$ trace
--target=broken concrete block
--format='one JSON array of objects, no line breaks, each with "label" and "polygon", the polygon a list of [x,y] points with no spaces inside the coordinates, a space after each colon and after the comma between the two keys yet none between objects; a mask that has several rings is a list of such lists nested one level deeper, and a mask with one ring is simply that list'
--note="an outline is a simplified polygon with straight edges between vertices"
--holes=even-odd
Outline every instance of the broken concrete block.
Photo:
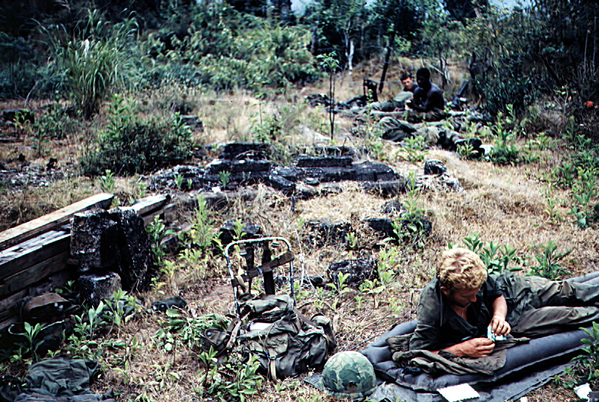
[{"label": "broken concrete block", "polygon": [[352,157],[348,156],[327,156],[321,157],[305,156],[301,156],[297,158],[296,167],[347,167],[351,166],[352,162]]},{"label": "broken concrete block", "polygon": [[367,280],[371,280],[378,277],[378,273],[376,265],[377,263],[374,258],[369,257],[367,258],[361,258],[332,263],[327,270],[327,274],[330,282],[338,284],[339,280],[338,277],[340,272],[341,274],[350,274],[344,283],[349,286],[356,289]]},{"label": "broken concrete block", "polygon": [[396,199],[392,199],[394,200],[386,201],[382,208],[382,213],[389,215],[391,215],[405,211],[405,207]]},{"label": "broken concrete block", "polygon": [[295,183],[281,176],[274,174],[270,174],[268,177],[268,182],[271,187],[282,192],[287,195],[291,194],[295,191],[296,185]]},{"label": "broken concrete block", "polygon": [[118,246],[116,242],[118,235],[118,223],[111,218],[111,214],[107,211],[102,211],[98,212],[85,212],[74,215],[71,230],[71,256],[75,258],[79,264],[79,272],[84,273],[98,271],[108,271],[115,270],[117,264]]},{"label": "broken concrete block", "polygon": [[118,291],[121,287],[121,278],[117,273],[112,272],[102,276],[91,274],[93,275],[83,275],[78,278],[78,284],[81,291],[81,297],[83,302],[96,307],[103,299],[113,299],[114,292]]},{"label": "broken concrete block", "polygon": [[[235,237],[235,228],[236,220],[229,220],[221,227],[219,236],[223,246],[228,244],[234,241]],[[242,222],[243,228],[240,240],[245,240],[260,237],[257,235],[261,234],[261,226],[246,222]]]},{"label": "broken concrete block", "polygon": [[401,193],[405,193],[407,190],[406,186],[407,182],[406,180],[392,180],[394,181],[363,182],[361,185],[363,189],[367,192],[371,194],[377,195],[384,198],[388,198],[396,196]]},{"label": "broken concrete block", "polygon": [[117,208],[110,211],[88,212],[74,215],[71,231],[71,254],[79,263],[79,272],[86,273],[104,275],[109,272],[117,272],[121,277],[124,289],[128,291],[142,289],[148,284],[153,271],[153,256],[151,252],[150,239],[145,229],[143,220],[135,211],[125,208],[121,209]]},{"label": "broken concrete block", "polygon": [[432,159],[426,161],[424,167],[424,174],[427,175],[439,175],[444,173],[447,171],[447,167],[441,161]]},{"label": "broken concrete block", "polygon": [[368,181],[370,182],[398,180],[398,175],[390,167],[381,163],[364,162],[362,163],[357,163],[353,165],[355,172],[355,180],[360,181]]},{"label": "broken concrete block", "polygon": [[245,158],[250,157],[253,159],[264,159],[268,151],[268,144],[262,143],[231,143],[224,145],[222,154],[220,155],[221,159],[228,159],[230,160],[237,159],[241,156]]},{"label": "broken concrete block", "polygon": [[347,242],[346,237],[351,230],[351,223],[347,222],[331,222],[320,220],[314,220],[306,223],[305,225],[309,232],[308,235],[308,241],[316,247],[322,247],[329,244],[341,244]]}]

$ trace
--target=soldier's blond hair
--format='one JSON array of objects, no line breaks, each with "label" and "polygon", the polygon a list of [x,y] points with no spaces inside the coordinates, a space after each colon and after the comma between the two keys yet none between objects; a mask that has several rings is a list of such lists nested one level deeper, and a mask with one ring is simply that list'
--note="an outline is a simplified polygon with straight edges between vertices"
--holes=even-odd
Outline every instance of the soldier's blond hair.
[{"label": "soldier's blond hair", "polygon": [[467,249],[461,248],[454,248],[444,251],[442,254],[440,263],[437,270],[437,278],[444,287],[451,291],[462,289],[473,289],[481,287],[487,278],[487,268],[477,254]]}]

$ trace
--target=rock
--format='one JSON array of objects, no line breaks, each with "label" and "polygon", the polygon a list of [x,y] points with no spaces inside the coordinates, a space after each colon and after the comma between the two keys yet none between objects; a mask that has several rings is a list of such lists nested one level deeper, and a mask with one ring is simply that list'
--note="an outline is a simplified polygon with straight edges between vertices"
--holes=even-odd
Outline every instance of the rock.
[{"label": "rock", "polygon": [[[378,218],[373,218],[365,219],[364,222],[372,229],[376,232],[380,233],[386,237],[397,238],[397,236],[394,231],[393,222],[400,223],[403,230],[407,230],[407,226],[409,222],[402,215],[398,219]],[[423,236],[428,237],[432,232],[432,223],[427,219],[423,216],[417,216],[416,218],[424,230]]]},{"label": "rock", "polygon": [[388,201],[383,205],[382,209],[382,213],[389,215],[392,215],[396,213],[401,213],[405,211],[405,207],[397,199],[393,199],[393,200]]},{"label": "rock", "polygon": [[342,244],[347,242],[346,237],[351,230],[351,224],[348,222],[334,222],[336,223],[320,220],[314,220],[305,224],[309,232],[308,237],[309,242],[316,247],[322,247],[329,244]]},{"label": "rock", "polygon": [[271,162],[267,160],[255,160],[251,159],[233,160],[224,160],[216,159],[207,166],[207,173],[212,174],[223,172],[237,173],[264,172],[269,172],[271,166]]},{"label": "rock", "polygon": [[55,169],[58,162],[59,161],[55,158],[51,157],[49,160],[49,161],[46,166],[46,169],[49,170]]},{"label": "rock", "polygon": [[324,185],[320,192],[320,195],[325,196],[331,195],[331,194],[335,195],[339,194],[343,192],[343,190],[340,186],[334,185]]},{"label": "rock", "polygon": [[117,270],[117,261],[118,247],[116,240],[118,237],[118,223],[112,219],[109,211],[102,211],[98,212],[87,212],[75,214],[72,221],[71,234],[71,255],[79,262],[79,273],[104,272],[113,271]]},{"label": "rock", "polygon": [[321,182],[328,182],[345,181],[356,180],[356,173],[353,168],[335,167],[307,167],[302,169],[302,176],[308,178],[317,179]]},{"label": "rock", "polygon": [[351,166],[352,162],[352,157],[348,156],[330,156],[318,157],[306,156],[302,156],[297,158],[296,166],[299,167],[347,167]]},{"label": "rock", "polygon": [[91,305],[96,306],[104,299],[108,299],[112,300],[115,292],[121,289],[121,279],[118,273],[112,272],[101,276],[93,274],[87,275],[83,275],[78,278],[78,284],[81,291],[81,295],[83,302]]},{"label": "rock", "polygon": [[360,258],[358,259],[348,260],[332,263],[327,270],[327,274],[330,282],[338,284],[339,281],[338,277],[339,273],[349,274],[348,278],[346,279],[344,283],[357,290],[361,284],[368,280],[374,279],[379,275],[376,267],[377,261],[373,258]]},{"label": "rock", "polygon": [[293,182],[297,182],[300,172],[294,167],[273,167],[272,171],[271,169],[271,174],[279,175],[280,176],[288,180]]},{"label": "rock", "polygon": [[315,153],[330,156],[349,156],[354,157],[361,153],[365,153],[368,151],[364,148],[356,149],[357,148],[342,146],[321,146],[317,145],[313,147]]},{"label": "rock", "polygon": [[35,122],[35,116],[33,112],[29,110],[25,109],[17,109],[13,110],[4,110],[2,114],[2,118],[5,122],[8,121],[16,123],[21,121],[21,123],[26,121],[32,124]]},{"label": "rock", "polygon": [[[236,220],[229,220],[221,227],[219,237],[223,246],[228,244],[234,241],[235,235],[235,228]],[[246,222],[241,222],[244,226],[239,240],[246,240],[256,238],[261,234],[261,226]]]},{"label": "rock", "polygon": [[240,159],[240,156],[245,159],[249,158],[254,159],[265,159],[269,149],[268,144],[260,143],[229,143],[223,146],[223,151],[220,157],[222,159],[226,159],[231,160],[236,159]]},{"label": "rock", "polygon": [[274,174],[270,174],[268,178],[268,182],[271,187],[282,192],[287,195],[294,193],[297,185],[293,182],[279,175]]},{"label": "rock", "polygon": [[447,167],[442,162],[438,160],[428,160],[425,162],[424,169],[424,174],[427,175],[439,175],[444,173],[447,171]]},{"label": "rock", "polygon": [[362,188],[367,192],[373,194],[386,198],[394,197],[401,193],[405,193],[407,190],[407,180],[404,179],[400,180],[389,181],[369,182],[365,182],[361,184]]},{"label": "rock", "polygon": [[355,180],[360,181],[368,181],[372,182],[381,181],[386,181],[397,180],[399,176],[388,166],[381,163],[364,162],[354,164],[355,174]]},{"label": "rock", "polygon": [[376,232],[382,233],[386,237],[394,237],[393,224],[393,220],[386,218],[370,218],[363,220],[367,225]]},{"label": "rock", "polygon": [[315,197],[319,195],[319,194],[318,190],[312,187],[309,187],[300,183],[296,186],[295,195],[296,199],[301,200],[307,200]]}]

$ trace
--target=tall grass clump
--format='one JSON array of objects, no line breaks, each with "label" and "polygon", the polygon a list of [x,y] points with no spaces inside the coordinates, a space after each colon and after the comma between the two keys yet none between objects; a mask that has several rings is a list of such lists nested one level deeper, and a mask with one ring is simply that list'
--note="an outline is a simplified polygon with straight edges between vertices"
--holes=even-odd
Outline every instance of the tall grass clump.
[{"label": "tall grass clump", "polygon": [[129,43],[133,42],[137,34],[137,24],[135,20],[131,19],[113,26],[103,21],[98,11],[88,11],[87,19],[79,23],[72,36],[68,34],[64,25],[42,28],[49,39],[56,73],[61,77],[62,87],[73,104],[82,111],[83,116],[88,119],[98,111],[102,102],[108,98],[118,87],[124,85],[133,66],[129,52]]},{"label": "tall grass clump", "polygon": [[84,173],[88,175],[97,175],[109,170],[121,175],[150,172],[158,168],[181,163],[190,157],[193,144],[191,132],[177,114],[171,117],[154,116],[147,119],[142,119],[135,115],[133,103],[116,94],[108,109],[109,122],[106,129],[102,132],[96,142],[97,146],[86,154],[82,159],[81,163]]}]

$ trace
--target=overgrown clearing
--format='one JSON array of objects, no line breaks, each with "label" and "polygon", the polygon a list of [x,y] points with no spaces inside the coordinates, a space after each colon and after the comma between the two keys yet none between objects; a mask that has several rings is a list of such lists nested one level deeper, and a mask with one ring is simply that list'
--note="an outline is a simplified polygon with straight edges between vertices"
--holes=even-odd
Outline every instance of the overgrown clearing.
[{"label": "overgrown clearing", "polygon": [[[300,310],[308,317],[320,312],[332,319],[339,350],[359,350],[398,322],[415,319],[418,292],[433,276],[439,253],[450,244],[475,248],[494,273],[509,268],[558,280],[599,270],[598,207],[599,148],[596,141],[597,104],[594,29],[587,38],[591,51],[571,50],[568,62],[556,48],[539,49],[530,44],[550,30],[551,18],[533,28],[523,12],[504,17],[496,9],[459,26],[414,16],[416,35],[400,32],[402,57],[394,55],[381,100],[399,92],[399,73],[426,65],[437,71],[432,81],[446,80],[445,98],[449,100],[468,77],[466,57],[487,47],[494,49],[493,69],[478,83],[493,119],[487,124],[463,123],[462,136],[480,138],[496,150],[480,161],[438,148],[423,149],[413,140],[401,144],[382,141],[376,119],[368,115],[360,121],[338,113],[332,136],[330,130],[331,116],[323,106],[311,107],[305,96],[330,91],[330,80],[309,50],[311,36],[305,25],[281,24],[222,6],[187,13],[172,9],[173,18],[160,29],[137,29],[136,20],[120,17],[119,24],[104,24],[107,15],[91,12],[74,27],[44,26],[52,42],[51,64],[18,70],[32,59],[2,60],[13,69],[0,74],[2,95],[1,110],[29,108],[36,114],[34,124],[22,117],[1,128],[0,163],[0,229],[12,227],[101,191],[115,193],[121,206],[150,194],[149,187],[157,170],[185,163],[204,167],[219,155],[218,146],[230,142],[260,142],[268,145],[270,161],[279,166],[292,166],[299,154],[318,154],[314,146],[350,147],[357,150],[356,160],[382,162],[415,184],[411,190],[389,198],[364,191],[356,182],[319,183],[320,196],[294,199],[262,183],[239,186],[255,191],[254,199],[231,198],[224,209],[180,209],[177,224],[193,224],[180,251],[160,255],[159,274],[149,291],[131,295],[143,303],[134,317],[125,319],[112,303],[113,316],[102,317],[101,311],[88,306],[71,336],[56,353],[98,360],[103,370],[93,389],[100,394],[112,387],[121,401],[239,400],[243,390],[256,389],[246,400],[267,401],[318,401],[331,399],[295,377],[276,384],[256,375],[239,353],[232,354],[227,366],[211,369],[209,352],[201,349],[193,324],[187,333],[176,333],[165,314],[150,313],[152,302],[179,295],[189,304],[182,320],[234,313],[233,295],[222,251],[214,241],[220,227],[229,220],[259,225],[263,235],[284,237],[291,242],[298,278],[325,276],[330,263],[371,256],[377,260],[378,277],[355,290],[338,283],[322,287],[298,286],[296,294]],[[349,72],[342,42],[327,45],[327,28],[319,25],[321,55],[336,49],[343,68],[329,72],[336,78],[335,99],[341,102],[363,93],[363,78],[380,78],[388,31],[379,32],[377,51],[368,59],[362,47],[361,62]],[[429,237],[419,225],[398,227],[391,238],[376,233],[362,222],[368,218],[387,218],[401,223],[401,217],[382,212],[392,198],[405,205],[409,218],[424,217],[433,224]],[[22,377],[36,356],[33,345],[7,351],[1,373]],[[309,222],[317,220],[349,224],[350,234],[329,243],[315,245]],[[457,192],[422,172],[425,159],[439,159],[464,189]],[[528,401],[573,400],[572,383],[552,383],[530,394]],[[374,38],[373,27],[390,26],[390,13],[381,12],[361,21],[359,6],[352,14]],[[198,193],[180,177],[167,188],[155,189],[181,197]],[[104,87],[85,74],[91,60],[98,62]],[[533,73],[539,54],[553,70]],[[226,191],[231,172],[221,172],[219,190]],[[5,45],[16,50],[22,39],[6,36]],[[568,4],[590,21],[585,5]],[[26,86],[39,85],[38,96],[27,97]],[[485,103],[473,95],[469,100],[484,110]],[[563,75],[570,63],[576,64],[571,76]],[[166,233],[154,225],[155,240]],[[539,13],[553,2],[538,2]],[[58,66],[63,75],[43,71]],[[392,6],[391,2],[376,2],[376,7]],[[177,26],[188,34],[176,37]],[[320,17],[334,18],[320,9]],[[464,43],[471,36],[473,50]],[[572,27],[572,38],[580,33]]]}]

